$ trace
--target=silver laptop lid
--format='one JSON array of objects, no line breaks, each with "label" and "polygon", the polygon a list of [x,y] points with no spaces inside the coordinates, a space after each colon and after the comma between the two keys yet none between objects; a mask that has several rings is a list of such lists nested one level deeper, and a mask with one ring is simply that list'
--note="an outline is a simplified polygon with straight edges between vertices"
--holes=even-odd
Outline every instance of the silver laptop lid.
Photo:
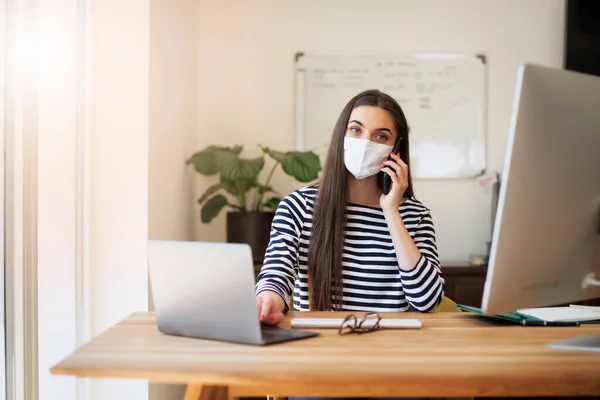
[{"label": "silver laptop lid", "polygon": [[250,246],[243,244],[172,241],[148,240],[148,258],[151,286],[159,331],[164,333],[185,336],[255,344],[261,343],[262,339],[255,297],[255,283],[251,251]]}]

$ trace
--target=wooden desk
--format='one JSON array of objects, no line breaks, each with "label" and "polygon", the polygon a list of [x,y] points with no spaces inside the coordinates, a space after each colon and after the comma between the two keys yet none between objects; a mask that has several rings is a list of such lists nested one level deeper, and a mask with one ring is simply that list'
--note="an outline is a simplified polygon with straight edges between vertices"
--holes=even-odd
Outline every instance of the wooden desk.
[{"label": "wooden desk", "polygon": [[[394,314],[401,317],[422,319],[423,327],[419,330],[384,330],[362,335],[337,335],[336,330],[324,330],[321,337],[263,347],[169,336],[158,333],[153,313],[136,313],[84,345],[51,369],[51,373],[90,377],[139,378],[155,382],[188,384],[185,400],[242,396],[390,396],[575,396],[600,395],[600,354],[549,349],[545,346],[546,342],[588,333],[600,334],[600,325],[587,325],[575,328],[553,328],[494,326],[466,313]],[[301,317],[330,315],[334,313],[306,313],[294,313]]]}]

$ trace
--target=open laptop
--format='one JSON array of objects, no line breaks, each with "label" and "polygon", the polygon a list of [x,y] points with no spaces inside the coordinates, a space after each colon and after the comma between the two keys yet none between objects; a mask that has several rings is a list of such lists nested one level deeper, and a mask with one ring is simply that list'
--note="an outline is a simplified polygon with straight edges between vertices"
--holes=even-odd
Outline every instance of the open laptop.
[{"label": "open laptop", "polygon": [[265,345],[318,336],[318,333],[280,328],[262,325],[259,320],[255,294],[255,283],[251,249],[247,244],[148,240],[148,260],[151,286],[157,321],[158,329],[166,334],[257,345]]}]

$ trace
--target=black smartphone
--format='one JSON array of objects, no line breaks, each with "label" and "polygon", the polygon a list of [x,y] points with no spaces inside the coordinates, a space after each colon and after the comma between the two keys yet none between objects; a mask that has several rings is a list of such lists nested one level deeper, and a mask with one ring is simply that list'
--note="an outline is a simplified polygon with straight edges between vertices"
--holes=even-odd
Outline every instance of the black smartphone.
[{"label": "black smartphone", "polygon": [[[390,177],[387,173],[383,172],[383,194],[387,195],[388,194],[391,187],[392,182]],[[401,140],[397,140],[392,151],[395,154],[399,153],[400,149]],[[392,160],[391,155],[388,155],[387,160]]]}]

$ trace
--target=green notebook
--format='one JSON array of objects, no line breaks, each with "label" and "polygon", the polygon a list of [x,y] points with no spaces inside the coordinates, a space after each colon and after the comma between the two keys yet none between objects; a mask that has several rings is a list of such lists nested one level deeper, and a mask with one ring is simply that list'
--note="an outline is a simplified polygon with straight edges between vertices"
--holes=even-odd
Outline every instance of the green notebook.
[{"label": "green notebook", "polygon": [[537,318],[520,314],[516,312],[511,312],[499,314],[486,314],[479,308],[465,305],[457,304],[457,307],[464,311],[474,313],[486,317],[500,319],[509,321],[521,324],[521,321],[525,320],[536,321],[542,321]]},{"label": "green notebook", "polygon": [[[535,317],[523,314],[516,312],[510,312],[499,314],[486,314],[479,308],[460,304],[456,304],[458,308],[464,311],[474,313],[480,316],[494,319],[498,319],[511,322],[516,324],[523,325],[527,325],[527,322],[534,322],[529,325],[536,325],[535,321],[539,322],[543,322],[543,320]],[[576,322],[579,324],[587,324],[600,323],[600,319],[597,320],[581,321]],[[549,323],[547,324],[552,325],[556,326],[564,323]],[[563,324],[567,326],[568,322]]]}]

